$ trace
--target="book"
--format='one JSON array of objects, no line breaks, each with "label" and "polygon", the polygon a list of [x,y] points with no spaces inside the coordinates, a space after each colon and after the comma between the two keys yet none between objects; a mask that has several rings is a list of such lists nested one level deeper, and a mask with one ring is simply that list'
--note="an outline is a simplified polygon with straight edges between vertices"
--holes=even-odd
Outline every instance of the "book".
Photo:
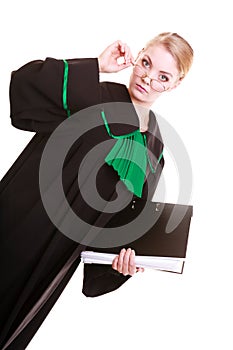
[{"label": "book", "polygon": [[[146,256],[136,255],[135,258],[135,263],[137,267],[149,268],[154,269],[173,272],[180,273],[183,269],[184,259],[179,258],[165,257],[160,257]],[[81,254],[83,264],[84,263],[107,264],[112,264],[113,259],[117,256],[117,254],[105,253],[90,251],[83,251]]]},{"label": "book", "polygon": [[137,267],[151,268],[153,269],[178,273],[183,273],[184,264],[186,259],[187,246],[191,220],[193,213],[193,207],[189,205],[155,202],[151,202],[151,204],[148,208],[148,215],[155,215],[154,225],[142,236],[126,245],[112,248],[107,248],[87,250],[81,253],[81,258],[84,263],[107,264],[111,264],[115,256],[120,252],[121,248],[132,248],[136,251],[135,262]]}]

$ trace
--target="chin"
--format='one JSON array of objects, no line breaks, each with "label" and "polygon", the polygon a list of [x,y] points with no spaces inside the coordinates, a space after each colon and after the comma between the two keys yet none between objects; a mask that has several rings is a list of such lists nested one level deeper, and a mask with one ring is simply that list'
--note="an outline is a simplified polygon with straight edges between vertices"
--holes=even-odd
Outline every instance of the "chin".
[{"label": "chin", "polygon": [[155,99],[152,101],[142,97],[140,93],[135,93],[131,95],[130,94],[132,101],[136,104],[141,105],[147,108],[150,108],[153,104],[155,101]]},{"label": "chin", "polygon": [[129,88],[129,93],[132,100],[133,101],[137,102],[138,103],[148,104],[148,101],[145,96],[136,89],[135,89],[130,90]]},{"label": "chin", "polygon": [[129,93],[131,98],[133,102],[137,104],[142,105],[145,107],[150,108],[154,103],[160,95],[158,94],[153,94],[153,96],[150,95],[152,94],[145,94],[141,92],[135,87],[129,86]]}]

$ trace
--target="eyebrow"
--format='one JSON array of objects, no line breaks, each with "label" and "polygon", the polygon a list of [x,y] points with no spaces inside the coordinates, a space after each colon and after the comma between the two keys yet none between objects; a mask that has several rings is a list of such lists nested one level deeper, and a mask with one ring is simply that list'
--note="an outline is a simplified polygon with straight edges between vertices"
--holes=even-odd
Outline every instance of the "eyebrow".
[{"label": "eyebrow", "polygon": [[[149,55],[145,54],[144,57],[148,59],[151,65],[153,66],[153,63]],[[160,71],[160,73],[168,75],[172,77],[173,79],[173,75],[171,73],[164,71]]]}]

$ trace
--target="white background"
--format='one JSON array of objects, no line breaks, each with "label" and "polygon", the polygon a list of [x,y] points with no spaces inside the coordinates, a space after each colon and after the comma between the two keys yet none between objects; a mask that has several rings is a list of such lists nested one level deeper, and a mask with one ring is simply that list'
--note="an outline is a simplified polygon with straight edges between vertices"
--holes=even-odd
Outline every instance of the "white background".
[{"label": "white background", "polygon": [[[79,349],[84,346],[89,350],[128,349],[193,350],[214,348],[227,350],[233,348],[232,331],[232,242],[232,144],[232,128],[230,124],[232,117],[232,19],[231,2],[226,0],[191,2],[185,0],[141,1],[71,1],[37,1],[6,1],[1,12],[1,46],[0,69],[1,85],[0,158],[0,178],[4,175],[34,134],[13,128],[10,123],[8,91],[11,71],[34,59],[50,57],[60,58],[95,57],[109,44],[118,39],[127,42],[135,55],[150,38],[163,31],[175,31],[185,37],[195,49],[195,59],[192,69],[185,80],[176,91],[169,93],[156,102],[153,109],[171,123],[183,140],[192,162],[194,183],[191,203],[194,207],[194,215],[192,220],[186,265],[183,275],[149,271],[135,276],[116,292],[94,299],[86,298],[81,294],[82,278],[82,265],[77,271],[45,321],[29,345],[28,350],[55,349]],[[177,198],[177,178],[175,166],[167,154],[167,162],[164,174],[167,188],[166,201],[175,202]],[[108,78],[126,83],[131,70]]]}]

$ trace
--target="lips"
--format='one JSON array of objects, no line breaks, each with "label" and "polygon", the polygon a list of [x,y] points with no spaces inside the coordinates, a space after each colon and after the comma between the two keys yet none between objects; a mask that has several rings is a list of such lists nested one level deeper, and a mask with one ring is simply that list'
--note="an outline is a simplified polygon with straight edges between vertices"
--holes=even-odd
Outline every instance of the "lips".
[{"label": "lips", "polygon": [[144,93],[148,93],[148,92],[144,87],[139,84],[136,84],[137,89],[141,92]]}]

